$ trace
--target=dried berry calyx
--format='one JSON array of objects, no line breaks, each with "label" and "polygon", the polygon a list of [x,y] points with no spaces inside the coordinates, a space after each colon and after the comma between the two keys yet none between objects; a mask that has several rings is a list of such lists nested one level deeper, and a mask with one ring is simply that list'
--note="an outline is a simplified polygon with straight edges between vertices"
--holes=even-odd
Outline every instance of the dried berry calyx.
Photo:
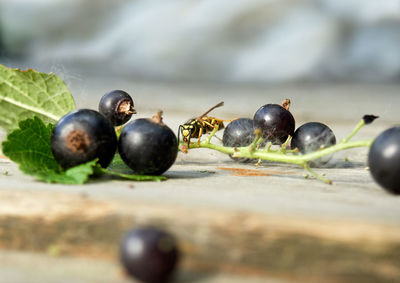
[{"label": "dried berry calyx", "polygon": [[75,130],[70,132],[66,138],[66,145],[72,152],[76,152],[83,153],[89,148],[90,144],[90,139],[87,133],[84,132],[80,130]]},{"label": "dried berry calyx", "polygon": [[291,102],[290,99],[285,99],[282,103],[282,107],[289,111]]},{"label": "dried berry calyx", "polygon": [[151,121],[157,124],[164,125],[162,116],[163,112],[162,110],[158,110],[158,112],[154,115],[152,116]]},{"label": "dried berry calyx", "polygon": [[88,109],[79,109],[71,112],[64,116],[58,121],[53,130],[50,143],[52,152],[55,159],[64,169],[66,169],[97,159],[102,167],[107,167],[113,158],[117,147],[117,141],[115,131],[110,122],[102,115],[96,111]]},{"label": "dried berry calyx", "polygon": [[117,111],[122,114],[129,115],[135,114],[137,113],[132,104],[130,100],[127,99],[120,102],[117,108]]},{"label": "dried berry calyx", "polygon": [[124,124],[129,121],[132,115],[137,113],[134,107],[134,103],[131,96],[127,92],[120,90],[114,90],[107,93],[101,98],[99,105],[99,112],[105,116],[112,124],[114,126],[119,126]]}]

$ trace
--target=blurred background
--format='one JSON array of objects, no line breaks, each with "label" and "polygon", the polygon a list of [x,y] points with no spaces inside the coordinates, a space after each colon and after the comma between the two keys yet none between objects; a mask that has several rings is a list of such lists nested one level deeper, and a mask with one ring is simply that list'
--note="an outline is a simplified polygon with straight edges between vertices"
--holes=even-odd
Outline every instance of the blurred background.
[{"label": "blurred background", "polygon": [[113,76],[136,80],[235,83],[279,84],[297,82],[349,82],[398,83],[400,79],[400,0],[249,0],[243,1],[221,0],[96,0],[0,0],[0,63],[22,68],[29,67],[47,72],[62,69],[74,73]]},{"label": "blurred background", "polygon": [[[298,126],[305,122],[318,121],[330,126],[338,141],[347,136],[363,115],[374,114],[381,117],[370,127],[364,127],[356,139],[371,139],[388,127],[400,124],[400,0],[46,0],[0,0],[0,64],[23,69],[33,68],[43,72],[54,72],[66,82],[80,108],[96,108],[102,94],[114,89],[123,89],[132,95],[138,114],[133,118],[150,117],[159,109],[164,110],[164,122],[177,133],[179,126],[190,118],[198,116],[220,101],[225,101],[225,106],[214,110],[211,115],[223,119],[253,116],[258,108],[267,103],[281,103],[286,97],[292,100],[291,110]],[[5,229],[18,247],[35,245],[37,239],[50,258],[42,263],[34,258],[23,262],[34,278],[60,273],[74,273],[66,261],[59,261],[60,269],[48,268],[59,252],[72,247],[80,257],[77,270],[100,277],[99,282],[107,281],[108,269],[99,263],[83,264],[85,252],[95,246],[92,253],[114,244],[109,236],[103,237],[100,218],[95,204],[82,208],[94,226],[80,228],[81,214],[79,204],[97,198],[111,202],[97,209],[113,216],[105,222],[123,226],[127,215],[138,214],[137,220],[155,219],[172,227],[196,243],[187,242],[186,248],[204,260],[204,268],[220,260],[219,270],[234,270],[224,258],[232,256],[232,262],[247,262],[241,272],[245,275],[248,266],[267,263],[272,267],[269,277],[288,271],[283,278],[291,280],[291,274],[300,274],[308,282],[317,282],[320,274],[323,281],[332,276],[348,276],[348,282],[355,281],[357,272],[364,272],[371,282],[376,278],[387,278],[398,271],[397,240],[386,243],[399,228],[391,230],[390,222],[398,226],[399,201],[374,191],[370,178],[365,178],[365,153],[335,155],[338,168],[328,174],[339,185],[330,189],[314,180],[298,186],[297,176],[283,178],[228,181],[228,175],[213,174],[219,164],[231,164],[229,158],[210,151],[194,151],[186,155],[178,154],[176,177],[157,186],[148,183],[110,189],[108,182],[102,190],[97,182],[85,189],[57,186],[56,192],[79,194],[79,201],[60,196],[34,198],[33,191],[44,185],[37,183],[33,190],[26,184],[9,183],[5,186],[32,190],[25,198],[18,192],[5,198],[18,198],[21,207],[33,206],[33,210],[44,211],[43,222],[29,211],[29,219],[15,222],[14,217]],[[47,226],[48,215],[56,214],[46,200],[60,207],[63,217],[79,215],[78,225],[61,220]],[[0,261],[18,276],[23,273],[20,263],[0,255]],[[235,211],[234,217],[219,216],[212,220],[214,210],[208,207]],[[272,250],[271,261],[251,257],[261,252]],[[339,242],[343,241],[343,247],[335,244],[331,231],[337,231]],[[34,229],[43,231],[31,239],[26,232]],[[114,218],[114,206],[119,208],[124,218]],[[122,200],[134,203],[120,207],[112,203]],[[284,171],[289,167],[276,167],[268,162],[267,167]],[[214,258],[207,255],[215,250],[224,252]],[[240,214],[248,210],[255,213],[255,218]],[[257,218],[265,212],[267,226]],[[97,240],[85,239],[86,235],[100,235]],[[9,172],[1,170],[2,181]],[[310,216],[310,226],[305,220],[295,221]],[[188,207],[194,210],[180,210],[179,206]],[[235,239],[234,233],[246,231]],[[54,186],[42,190],[54,191]],[[250,250],[244,250],[248,240]],[[346,171],[353,165],[357,170]],[[197,209],[205,211],[197,215]]]}]

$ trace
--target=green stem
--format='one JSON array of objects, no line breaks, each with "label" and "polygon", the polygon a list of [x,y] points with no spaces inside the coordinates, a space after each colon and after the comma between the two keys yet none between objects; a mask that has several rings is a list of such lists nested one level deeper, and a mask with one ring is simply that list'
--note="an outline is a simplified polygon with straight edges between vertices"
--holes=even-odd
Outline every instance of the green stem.
[{"label": "green stem", "polygon": [[232,147],[225,147],[221,145],[211,144],[210,139],[218,129],[216,127],[211,133],[209,138],[205,141],[200,142],[200,144],[194,143],[190,143],[190,148],[207,148],[219,151],[223,153],[232,155],[234,157],[241,158],[239,157],[258,159],[286,163],[296,164],[302,166],[308,162],[339,151],[359,147],[368,147],[372,144],[373,140],[364,140],[349,142],[349,141],[365,124],[364,120],[361,119],[349,136],[344,139],[341,143],[307,154],[301,155],[288,154],[288,152],[282,152],[282,149],[277,151],[271,151],[268,145],[265,150],[257,150],[255,146],[261,137],[258,133],[254,141],[250,146],[234,148]]},{"label": "green stem", "polygon": [[365,121],[362,119],[356,126],[350,134],[349,136],[342,140],[342,143],[347,143],[361,128],[365,125]]},{"label": "green stem", "polygon": [[309,163],[304,163],[303,165],[304,169],[308,171],[311,175],[327,184],[332,184],[332,181],[325,177],[317,173],[313,170],[312,170],[308,164]]},{"label": "green stem", "polygon": [[250,145],[249,147],[249,151],[252,152],[256,149],[258,144],[259,144],[261,137],[261,132],[260,130],[256,130],[256,136],[254,140]]},{"label": "green stem", "polygon": [[279,152],[270,152],[266,150],[259,150],[251,151],[249,146],[245,147],[225,147],[225,146],[208,143],[207,141],[202,141],[199,146],[197,143],[191,143],[190,146],[191,149],[200,148],[207,148],[219,151],[220,152],[233,155],[233,157],[237,158],[241,157],[246,158],[260,159],[270,161],[295,164],[303,166],[305,162],[308,162],[339,151],[359,147],[368,147],[372,144],[373,140],[363,140],[343,143],[343,142],[327,148],[311,153],[300,155],[284,154]]},{"label": "green stem", "polygon": [[215,135],[219,128],[218,125],[216,125],[213,130],[209,135],[206,140],[206,144],[207,143],[209,144],[211,140],[211,138]]},{"label": "green stem", "polygon": [[268,143],[265,149],[259,149],[256,147],[260,144],[261,136],[260,132],[256,133],[257,135],[253,142],[249,146],[243,147],[227,147],[220,145],[210,143],[210,139],[219,128],[214,128],[210,135],[206,140],[199,143],[190,143],[189,148],[193,149],[198,148],[207,148],[219,151],[219,152],[231,155],[235,158],[245,158],[258,159],[258,165],[263,160],[271,161],[275,162],[295,164],[301,166],[316,178],[328,184],[332,183],[329,179],[317,173],[311,169],[308,163],[313,160],[318,159],[324,156],[333,154],[333,153],[344,150],[359,147],[370,147],[373,141],[372,139],[368,140],[363,140],[350,142],[350,140],[366,123],[363,118],[356,126],[350,134],[349,136],[343,139],[341,143],[310,153],[302,155],[297,153],[298,149],[290,150],[286,150],[286,147],[290,139],[290,136],[279,150],[271,150],[271,143]]},{"label": "green stem", "polygon": [[287,146],[291,139],[291,138],[290,134],[284,144],[283,143],[279,151],[282,153],[286,153],[286,150]]}]

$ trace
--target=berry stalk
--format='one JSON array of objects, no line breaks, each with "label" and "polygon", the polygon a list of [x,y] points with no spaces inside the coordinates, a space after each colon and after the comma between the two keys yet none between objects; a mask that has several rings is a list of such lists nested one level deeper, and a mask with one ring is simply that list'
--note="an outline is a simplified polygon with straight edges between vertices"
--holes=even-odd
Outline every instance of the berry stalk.
[{"label": "berry stalk", "polygon": [[311,161],[336,152],[348,149],[360,147],[368,147],[372,144],[373,140],[364,140],[349,142],[342,142],[333,146],[315,152],[302,155],[295,155],[284,153],[280,151],[276,151],[260,149],[253,149],[253,146],[241,147],[227,147],[220,145],[210,143],[206,141],[201,141],[199,146],[197,142],[195,142],[190,144],[190,149],[201,148],[207,148],[215,150],[227,154],[232,154],[236,158],[242,158],[262,159],[262,160],[278,162],[295,164],[303,166],[304,163]]},{"label": "berry stalk", "polygon": [[364,126],[368,124],[365,120],[365,115],[362,120],[358,123],[350,135],[337,144],[314,152],[301,155],[293,154],[298,152],[295,150],[286,151],[286,147],[290,138],[277,150],[271,150],[269,142],[264,149],[260,149],[256,146],[260,144],[261,137],[259,132],[256,132],[256,137],[253,142],[249,146],[241,147],[229,147],[211,143],[211,139],[219,129],[216,126],[205,141],[190,143],[189,148],[186,148],[186,144],[181,144],[180,149],[185,152],[189,149],[202,148],[206,148],[218,151],[222,153],[231,155],[235,158],[248,158],[276,162],[292,164],[298,165],[304,168],[312,176],[328,184],[333,184],[330,180],[312,170],[309,165],[309,162],[340,151],[360,147],[370,147],[373,142],[373,139],[366,140],[350,141],[351,138]]}]

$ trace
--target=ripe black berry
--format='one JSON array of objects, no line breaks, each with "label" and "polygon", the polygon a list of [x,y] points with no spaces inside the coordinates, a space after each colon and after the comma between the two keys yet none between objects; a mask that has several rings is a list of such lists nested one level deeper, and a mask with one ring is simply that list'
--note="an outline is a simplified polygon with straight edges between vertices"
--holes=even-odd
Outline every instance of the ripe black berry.
[{"label": "ripe black berry", "polygon": [[103,167],[107,167],[113,158],[117,147],[117,141],[114,128],[106,118],[96,111],[87,109],[83,109],[70,112],[59,120],[55,126],[51,138],[51,150],[57,162],[65,169],[99,158],[99,164]]},{"label": "ripe black berry", "polygon": [[[223,145],[230,147],[238,147],[247,146],[251,144],[255,138],[253,120],[248,118],[239,118],[229,123],[226,127],[223,134]],[[252,159],[242,158],[233,158],[235,161],[244,162],[250,161]],[[230,155],[231,159],[233,157]]]},{"label": "ripe black berry", "polygon": [[[329,127],[322,123],[316,122],[309,122],[301,126],[295,131],[293,136],[291,140],[291,149],[298,148],[299,151],[304,154],[316,151],[320,149],[328,147],[336,144],[336,140],[335,136],[333,132]],[[329,160],[331,156],[328,156],[311,162],[309,162],[313,165],[321,165],[326,164]]]},{"label": "ripe black berry", "polygon": [[105,94],[101,99],[99,105],[99,112],[105,116],[106,118],[110,120],[113,126],[117,126],[121,125],[125,123],[130,119],[132,115],[136,113],[134,107],[134,103],[130,95],[124,91],[120,90],[114,90]]},{"label": "ripe black berry", "polygon": [[368,156],[368,162],[371,174],[376,182],[385,189],[390,192],[396,194],[400,194],[400,177],[399,179],[400,171],[400,126],[388,129],[379,135],[372,144]]},{"label": "ripe black berry", "polygon": [[279,105],[275,104],[267,104],[258,109],[253,118],[254,124],[254,129],[260,129],[264,140],[272,143],[273,144],[280,144],[284,143],[287,139],[289,135],[293,135],[295,127],[295,120],[291,113],[283,107]]},{"label": "ripe black berry", "polygon": [[[118,147],[121,158],[133,171],[139,174],[157,175],[161,174],[170,168],[175,161],[178,150],[178,144],[177,139],[173,131],[167,126],[161,122],[161,116],[156,116],[151,119],[136,119],[123,127],[120,134]],[[155,117],[160,117],[158,121],[156,121]]]},{"label": "ripe black berry", "polygon": [[172,235],[162,230],[154,228],[148,227],[129,231],[124,237],[120,246],[120,255],[122,264],[129,275],[144,282],[158,283],[159,282],[167,282],[171,276],[178,262],[180,254],[175,240]]}]

